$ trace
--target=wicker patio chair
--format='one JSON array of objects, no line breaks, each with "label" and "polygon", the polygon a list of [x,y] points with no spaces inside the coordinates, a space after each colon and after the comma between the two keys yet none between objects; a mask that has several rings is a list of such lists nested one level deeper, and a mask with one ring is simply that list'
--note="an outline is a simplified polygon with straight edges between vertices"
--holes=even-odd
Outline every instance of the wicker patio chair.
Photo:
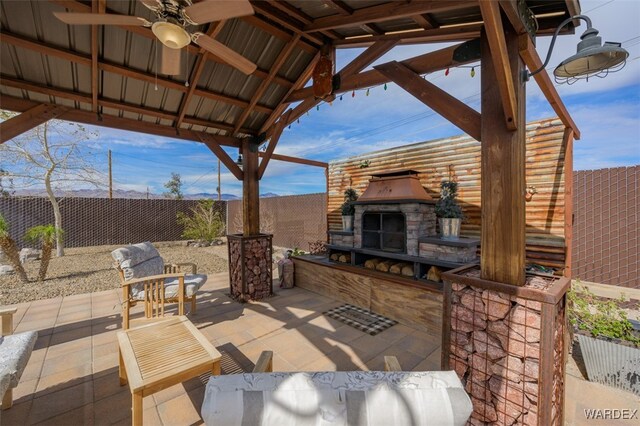
[{"label": "wicker patio chair", "polygon": [[[197,266],[191,263],[165,264],[156,248],[149,241],[116,249],[111,253],[115,262],[114,266],[118,271],[123,291],[123,329],[128,329],[130,325],[130,309],[139,302],[143,302],[145,307],[145,317],[149,319],[164,316],[165,303],[178,303],[178,315],[184,315],[184,302],[191,302],[190,313],[196,313],[196,292],[206,283],[207,275],[197,274]],[[191,268],[190,275],[183,271],[187,268]]]}]

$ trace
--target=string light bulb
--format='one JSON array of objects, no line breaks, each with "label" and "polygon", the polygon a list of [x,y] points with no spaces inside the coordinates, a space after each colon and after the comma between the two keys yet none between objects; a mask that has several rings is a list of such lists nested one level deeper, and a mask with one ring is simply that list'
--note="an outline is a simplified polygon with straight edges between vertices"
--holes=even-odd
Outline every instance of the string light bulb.
[{"label": "string light bulb", "polygon": [[319,105],[317,105],[316,108],[317,111],[319,111]]},{"label": "string light bulb", "polygon": [[369,87],[366,91],[366,96],[369,96],[370,92],[370,91]]},{"label": "string light bulb", "polygon": [[445,72],[445,76],[448,76],[450,71],[448,67]]},{"label": "string light bulb", "polygon": [[343,95],[340,95],[339,100],[342,101],[343,99]]},{"label": "string light bulb", "polygon": [[473,78],[475,75],[475,69],[476,68],[472,67],[470,72],[470,76]]},{"label": "string light bulb", "polygon": [[355,90],[353,90],[351,96],[353,99],[355,96]]},{"label": "string light bulb", "polygon": [[387,89],[387,83],[385,83],[383,89],[384,87],[385,92]]}]

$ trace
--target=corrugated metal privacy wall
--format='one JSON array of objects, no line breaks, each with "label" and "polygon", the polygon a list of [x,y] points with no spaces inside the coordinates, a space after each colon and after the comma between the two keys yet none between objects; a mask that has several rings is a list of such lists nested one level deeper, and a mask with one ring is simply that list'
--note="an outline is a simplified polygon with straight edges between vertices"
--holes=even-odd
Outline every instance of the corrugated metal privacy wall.
[{"label": "corrugated metal privacy wall", "polygon": [[[329,229],[341,229],[340,207],[343,202],[343,191],[352,186],[361,196],[373,174],[411,169],[418,171],[421,182],[429,194],[436,200],[439,196],[440,181],[454,178],[459,184],[459,199],[467,219],[462,226],[462,235],[480,237],[480,143],[466,135],[420,143],[374,152],[330,163],[329,170],[329,191],[328,214]],[[558,118],[529,123],[527,128],[526,171],[526,185],[537,191],[526,204],[527,246],[527,261],[559,268],[564,268],[564,164],[565,148],[563,144],[564,127]]]},{"label": "corrugated metal privacy wall", "polygon": [[574,237],[572,265],[573,277],[592,282],[610,284],[640,289],[640,242],[639,238],[640,220],[640,166],[633,166],[598,170],[580,171],[574,173]]},{"label": "corrugated metal privacy wall", "polygon": [[[177,224],[176,217],[178,211],[187,212],[198,203],[192,200],[154,199],[63,198],[59,200],[63,223],[65,247],[81,247],[110,244],[125,244],[146,241],[167,241],[180,240],[183,228]],[[22,241],[22,237],[27,229],[35,225],[53,224],[54,220],[53,208],[46,197],[26,198],[14,197],[10,198],[0,198],[0,212],[10,224],[10,234],[21,247],[30,246]],[[225,220],[225,201],[215,203],[216,208]]]},{"label": "corrugated metal privacy wall", "polygon": [[[273,234],[273,245],[290,248],[297,247],[305,251],[309,250],[309,243],[321,240],[326,242],[327,220],[325,213],[327,208],[326,193],[311,194],[265,198],[260,198],[260,213],[261,231]],[[233,233],[242,233],[242,200],[232,200],[227,202],[228,232]]]}]

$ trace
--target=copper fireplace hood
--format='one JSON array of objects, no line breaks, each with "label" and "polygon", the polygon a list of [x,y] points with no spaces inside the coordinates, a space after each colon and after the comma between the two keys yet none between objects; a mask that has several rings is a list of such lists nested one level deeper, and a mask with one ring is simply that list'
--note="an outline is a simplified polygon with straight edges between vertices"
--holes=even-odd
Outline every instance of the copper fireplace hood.
[{"label": "copper fireplace hood", "polygon": [[428,194],[422,186],[418,177],[418,172],[413,170],[405,170],[401,171],[373,175],[365,192],[360,196],[355,204],[387,203],[434,202]]}]

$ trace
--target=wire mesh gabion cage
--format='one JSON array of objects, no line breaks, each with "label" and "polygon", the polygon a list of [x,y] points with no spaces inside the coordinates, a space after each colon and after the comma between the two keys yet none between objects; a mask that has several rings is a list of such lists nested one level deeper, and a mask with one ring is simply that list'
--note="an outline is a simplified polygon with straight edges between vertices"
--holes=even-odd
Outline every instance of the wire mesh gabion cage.
[{"label": "wire mesh gabion cage", "polygon": [[569,279],[528,275],[526,285],[519,287],[480,279],[480,269],[476,266],[467,266],[442,274],[445,281],[442,368],[456,370],[472,400],[474,410],[469,423],[475,425],[495,424],[500,425],[524,424],[529,425],[561,425],[563,421],[565,346],[565,322],[566,294],[570,283]]}]

